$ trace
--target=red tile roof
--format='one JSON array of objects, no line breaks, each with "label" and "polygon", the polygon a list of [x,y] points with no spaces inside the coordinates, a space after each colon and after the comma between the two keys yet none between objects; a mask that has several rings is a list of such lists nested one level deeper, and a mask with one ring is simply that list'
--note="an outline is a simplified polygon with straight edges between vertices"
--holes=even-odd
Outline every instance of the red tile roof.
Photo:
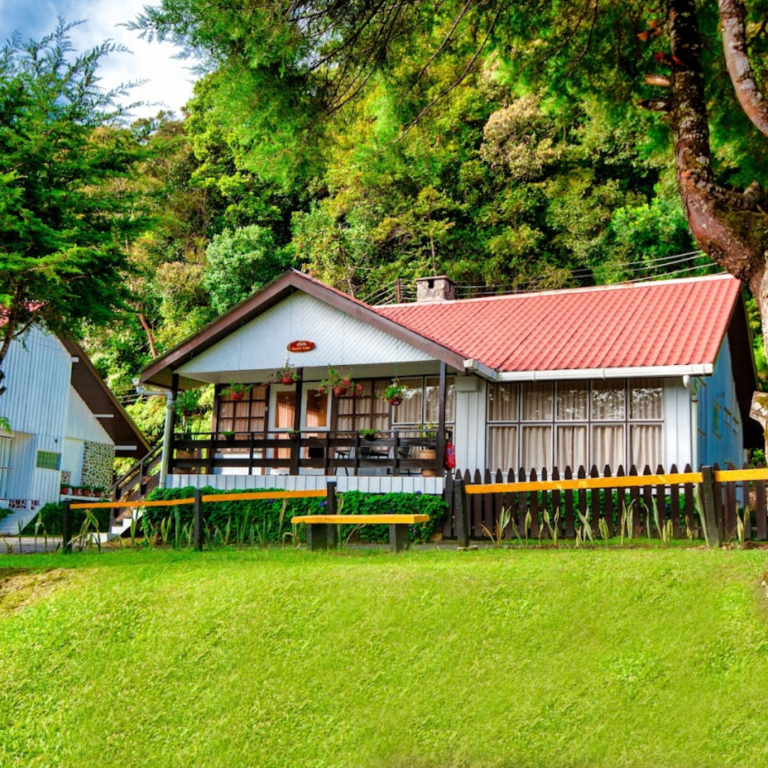
[{"label": "red tile roof", "polygon": [[463,300],[430,304],[414,304],[374,307],[377,312],[463,355],[497,370],[508,372],[714,364],[740,290],[740,281],[728,275],[706,277]]}]

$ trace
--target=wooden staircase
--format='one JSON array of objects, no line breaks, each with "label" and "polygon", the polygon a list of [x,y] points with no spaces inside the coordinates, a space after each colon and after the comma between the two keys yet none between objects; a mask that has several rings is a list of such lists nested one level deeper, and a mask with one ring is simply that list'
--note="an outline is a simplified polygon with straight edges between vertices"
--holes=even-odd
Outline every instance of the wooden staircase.
[{"label": "wooden staircase", "polygon": [[[159,484],[159,470],[162,459],[162,440],[146,455],[115,482],[111,490],[112,501],[141,501]],[[110,533],[114,535],[121,535],[131,524],[133,508],[115,508],[110,521]]]}]

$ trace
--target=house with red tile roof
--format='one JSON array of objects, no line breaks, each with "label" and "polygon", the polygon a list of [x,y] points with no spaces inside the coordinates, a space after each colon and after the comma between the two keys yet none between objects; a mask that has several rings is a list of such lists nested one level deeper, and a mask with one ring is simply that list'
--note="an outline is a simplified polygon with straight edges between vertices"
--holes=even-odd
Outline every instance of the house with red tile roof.
[{"label": "house with red tile roof", "polygon": [[742,463],[747,448],[763,444],[759,425],[748,417],[756,380],[749,329],[740,282],[725,275],[456,300],[452,281],[444,276],[419,279],[415,303],[373,307],[299,272],[289,271],[158,359],[142,372],[141,382],[170,390],[177,399],[186,390],[213,384],[215,391],[212,433],[188,434],[177,424],[167,452],[169,485],[210,485],[221,488],[314,488],[336,478],[340,490],[441,490],[446,463],[472,470],[547,470],[596,466],[598,472],[705,464]]}]

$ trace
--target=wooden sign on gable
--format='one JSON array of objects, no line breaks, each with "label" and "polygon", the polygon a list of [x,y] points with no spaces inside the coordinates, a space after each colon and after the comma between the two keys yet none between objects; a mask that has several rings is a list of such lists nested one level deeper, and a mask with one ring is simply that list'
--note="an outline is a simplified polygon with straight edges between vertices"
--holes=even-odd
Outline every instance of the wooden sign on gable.
[{"label": "wooden sign on gable", "polygon": [[304,340],[291,341],[287,346],[288,352],[299,353],[309,352],[315,349],[315,342]]}]

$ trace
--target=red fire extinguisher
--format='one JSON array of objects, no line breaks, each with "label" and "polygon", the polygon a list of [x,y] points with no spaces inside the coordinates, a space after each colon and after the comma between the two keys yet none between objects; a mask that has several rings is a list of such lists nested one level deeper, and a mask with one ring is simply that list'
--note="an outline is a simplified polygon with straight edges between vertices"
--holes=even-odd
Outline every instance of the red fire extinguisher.
[{"label": "red fire extinguisher", "polygon": [[455,469],[456,465],[455,448],[451,440],[448,440],[445,447],[445,460],[444,464],[446,469],[451,470]]}]

